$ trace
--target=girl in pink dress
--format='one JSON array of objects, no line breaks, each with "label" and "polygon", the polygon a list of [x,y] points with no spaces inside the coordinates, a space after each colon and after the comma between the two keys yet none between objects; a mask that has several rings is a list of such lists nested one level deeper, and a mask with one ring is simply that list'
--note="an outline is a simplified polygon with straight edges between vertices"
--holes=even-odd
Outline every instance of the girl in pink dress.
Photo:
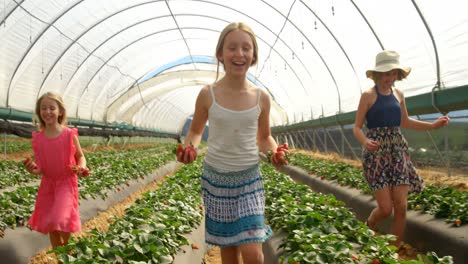
[{"label": "girl in pink dress", "polygon": [[32,229],[45,234],[49,234],[51,243],[53,248],[67,244],[71,233],[81,231],[81,225],[78,206],[78,186],[77,177],[86,176],[90,173],[86,166],[86,160],[79,143],[77,129],[67,127],[66,112],[62,98],[58,95],[48,91],[37,100],[35,112],[39,122],[39,131],[32,133],[32,145],[35,161],[28,159],[24,162],[26,170],[33,174],[42,175],[41,181],[38,191],[34,211],[28,223]]}]

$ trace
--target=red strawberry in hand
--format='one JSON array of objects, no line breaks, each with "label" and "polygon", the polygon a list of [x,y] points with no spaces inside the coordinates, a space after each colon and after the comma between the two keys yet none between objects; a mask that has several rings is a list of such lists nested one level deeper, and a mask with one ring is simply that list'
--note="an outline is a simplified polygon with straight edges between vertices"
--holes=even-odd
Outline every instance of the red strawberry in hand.
[{"label": "red strawberry in hand", "polygon": [[90,175],[91,173],[91,171],[87,168],[83,168],[78,165],[70,165],[71,170],[75,173],[79,175],[78,176],[82,177],[86,177]]},{"label": "red strawberry in hand", "polygon": [[24,161],[23,159],[23,163],[26,168],[30,165],[28,164],[32,164],[32,169],[37,169],[37,166],[35,165],[30,157],[27,157]]},{"label": "red strawberry in hand", "polygon": [[280,151],[289,150],[288,143],[285,143],[281,145],[278,145],[277,150],[278,151]]},{"label": "red strawberry in hand", "polygon": [[287,165],[288,163],[287,159],[286,158],[286,152],[282,150],[280,150],[271,154],[270,159],[271,162],[273,166],[278,167],[278,166]]},{"label": "red strawberry in hand", "polygon": [[177,148],[176,154],[177,158],[178,161],[183,163],[186,164],[193,162],[196,158],[197,156],[197,152],[193,145],[190,142],[190,146],[185,147],[185,148],[180,145]]},{"label": "red strawberry in hand", "polygon": [[191,146],[188,146],[186,151],[190,152],[189,153],[189,162],[193,162],[196,159],[197,155],[196,149],[192,146],[194,145],[189,145]]},{"label": "red strawberry in hand", "polygon": [[275,151],[275,155],[278,160],[284,158],[285,154],[285,152],[281,150],[280,150],[276,152]]},{"label": "red strawberry in hand", "polygon": [[177,155],[178,153],[183,152],[184,148],[182,145],[183,144],[178,144],[176,148],[175,148],[173,153]]},{"label": "red strawberry in hand", "polygon": [[281,151],[285,154],[283,155],[282,154],[282,158],[284,156],[284,159],[287,161],[289,161],[289,155],[288,157],[289,151],[288,143],[283,143],[285,144],[278,145],[277,149],[276,150],[277,153]]},{"label": "red strawberry in hand", "polygon": [[178,161],[182,162],[184,151],[184,147],[180,144],[179,144],[176,149],[175,152],[176,156]]},{"label": "red strawberry in hand", "polygon": [[82,177],[86,177],[90,175],[91,173],[91,171],[87,168],[81,168],[81,175]]}]

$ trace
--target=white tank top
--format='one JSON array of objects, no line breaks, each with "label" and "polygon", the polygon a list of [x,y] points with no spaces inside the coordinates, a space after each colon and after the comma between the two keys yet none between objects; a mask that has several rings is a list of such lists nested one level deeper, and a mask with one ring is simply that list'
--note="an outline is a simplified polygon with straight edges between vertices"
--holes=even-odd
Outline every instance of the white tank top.
[{"label": "white tank top", "polygon": [[215,96],[213,90],[213,86],[209,86],[213,102],[208,112],[209,127],[208,144],[207,154],[205,156],[205,162],[209,165],[224,172],[229,171],[240,171],[251,167],[259,162],[257,139],[258,121],[261,110],[259,105],[260,93],[259,87],[257,90],[257,104],[253,107],[245,110],[237,111],[228,109],[221,106],[216,102]]}]

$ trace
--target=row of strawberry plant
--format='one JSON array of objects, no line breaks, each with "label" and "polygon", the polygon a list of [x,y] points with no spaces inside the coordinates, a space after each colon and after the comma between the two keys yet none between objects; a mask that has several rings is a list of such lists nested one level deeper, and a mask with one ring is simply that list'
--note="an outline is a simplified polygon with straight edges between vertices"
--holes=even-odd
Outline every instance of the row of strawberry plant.
[{"label": "row of strawberry plant", "polygon": [[[20,162],[9,160],[2,160],[0,163],[0,190],[5,188],[19,185],[23,185],[27,183],[31,182],[37,179],[37,177],[35,177],[26,171],[24,167],[23,162],[19,161]],[[173,144],[151,144],[153,145],[139,147],[138,150],[143,151],[146,149],[154,150],[155,153],[160,152],[167,152],[173,148]],[[99,155],[95,153],[104,153],[103,156],[108,155],[115,155],[110,151],[100,151],[92,153],[85,153],[88,160],[88,165],[91,169],[95,167],[94,163],[101,164],[98,162],[93,162],[94,157]],[[123,149],[118,152],[124,152],[127,150]],[[109,152],[112,154],[105,154]],[[105,157],[102,159],[105,160]],[[112,151],[115,153],[116,151]]]},{"label": "row of strawberry plant", "polygon": [[175,159],[172,153],[173,144],[162,144],[156,147],[140,149],[116,150],[101,152],[97,152],[87,156],[88,166],[92,171],[91,177],[82,178],[79,182],[80,196],[82,198],[92,197],[93,198],[100,197],[104,199],[107,197],[109,190],[113,190],[120,191],[120,185],[125,183],[129,186],[129,181],[134,179],[143,178],[152,171],[170,161]]},{"label": "row of strawberry plant", "polygon": [[[0,146],[0,150],[6,153],[11,153],[27,151],[32,149],[31,144],[31,139],[27,138],[13,137],[8,137],[1,141]],[[80,144],[82,147],[86,147],[94,145],[122,145],[122,140],[113,140],[106,142],[102,137],[80,136]]]},{"label": "row of strawberry plant", "polygon": [[32,149],[31,148],[31,141],[30,139],[20,138],[13,138],[9,137],[5,140],[3,140],[3,144],[0,145],[2,150],[7,153],[11,153],[24,151]]},{"label": "row of strawberry plant", "polygon": [[[468,201],[468,192],[457,190],[451,187],[440,187],[433,185],[427,185],[425,189],[419,194],[410,194],[408,197],[408,209],[418,210],[433,215],[438,218],[444,218],[446,222],[451,223],[455,226],[459,226],[468,223],[468,206],[466,201]],[[343,162],[331,161],[316,159],[304,154],[298,153],[293,153],[289,155],[290,160],[290,164],[305,169],[310,173],[331,181],[335,181],[340,185],[353,187],[360,190],[365,194],[370,194],[371,192],[361,169],[352,166]]]},{"label": "row of strawberry plant", "polygon": [[[80,198],[84,199],[100,197],[105,199],[110,191],[120,191],[120,186],[133,179],[137,179],[143,177],[159,167],[174,159],[172,152],[173,145],[167,145],[154,149],[137,150],[113,151],[90,153],[88,160],[93,173],[90,177],[79,179]],[[0,194],[0,237],[7,227],[15,228],[17,225],[24,226],[29,218],[33,210],[38,186],[17,187],[14,191],[7,191]]]},{"label": "row of strawberry plant", "polygon": [[419,260],[398,260],[398,256],[395,252],[396,247],[389,245],[389,241],[394,240],[394,235],[377,235],[364,224],[355,218],[352,212],[344,206],[343,202],[336,200],[335,196],[315,193],[307,186],[293,182],[289,176],[276,172],[272,166],[264,164],[262,168],[266,193],[266,215],[269,223],[275,231],[282,231],[285,235],[284,241],[280,247],[284,249],[281,258],[281,263],[391,263],[414,264],[433,263],[453,263],[452,257],[448,256],[440,258],[433,252],[429,252],[426,256],[418,256]]},{"label": "row of strawberry plant", "polygon": [[28,173],[24,167],[23,162],[18,162],[10,160],[2,160],[0,163],[0,189],[4,189],[4,188],[18,185],[22,185],[29,182],[35,180],[35,177]]},{"label": "row of strawberry plant", "polygon": [[[183,245],[190,244],[184,236],[200,224],[202,218],[201,191],[199,176],[201,171],[201,165],[199,161],[183,167],[173,175],[166,177],[166,181],[162,182],[157,190],[144,193],[142,198],[137,200],[134,204],[125,210],[125,215],[121,217],[116,217],[115,222],[111,223],[107,231],[92,230],[89,235],[78,239],[72,238],[68,245],[55,250],[60,261],[67,263],[141,263],[149,264],[154,263],[172,263],[177,250]],[[196,248],[196,244],[191,247]]]}]

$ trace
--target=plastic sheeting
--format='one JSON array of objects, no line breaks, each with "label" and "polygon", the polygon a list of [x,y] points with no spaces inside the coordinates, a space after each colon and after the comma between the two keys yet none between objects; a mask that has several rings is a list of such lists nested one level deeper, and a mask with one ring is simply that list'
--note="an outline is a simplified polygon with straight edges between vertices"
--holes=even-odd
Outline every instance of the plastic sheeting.
[{"label": "plastic sheeting", "polygon": [[270,93],[275,102],[270,120],[273,126],[293,123],[355,110],[362,91],[373,84],[365,76],[365,71],[374,66],[375,55],[383,49],[397,50],[401,55],[401,64],[413,67],[413,71],[407,80],[396,84],[409,96],[429,92],[436,86],[445,89],[468,84],[468,0],[414,1],[318,0],[302,1],[282,0],[266,1],[246,0],[188,1],[110,0],[102,1],[80,0],[0,0],[0,107],[32,112],[37,98],[46,91],[56,91],[64,97],[70,117],[109,123],[124,123],[170,133],[179,133],[187,119],[193,113],[196,96],[203,85],[213,82],[216,70],[215,47],[220,31],[231,21],[244,21],[254,29],[259,45],[259,63],[249,71],[249,80]]}]

